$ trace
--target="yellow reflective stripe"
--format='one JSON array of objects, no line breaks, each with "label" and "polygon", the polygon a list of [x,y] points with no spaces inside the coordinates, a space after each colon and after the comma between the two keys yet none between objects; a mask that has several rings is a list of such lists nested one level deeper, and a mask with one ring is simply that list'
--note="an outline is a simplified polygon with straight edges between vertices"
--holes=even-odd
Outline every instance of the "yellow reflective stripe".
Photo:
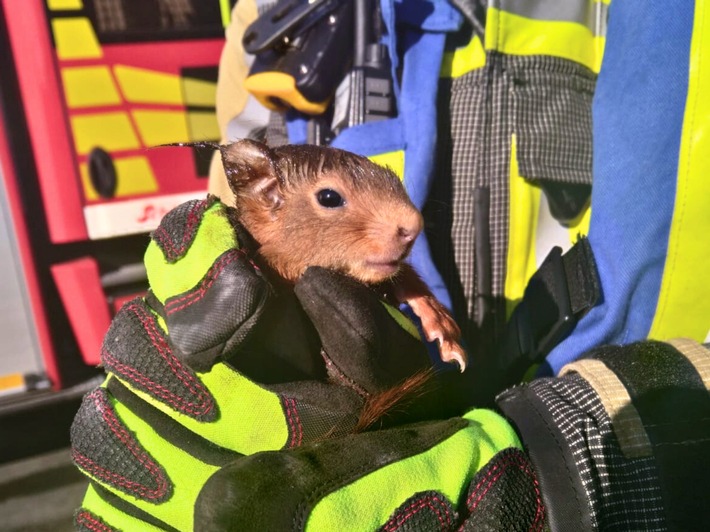
[{"label": "yellow reflective stripe", "polygon": [[121,511],[108,503],[102,498],[98,494],[90,483],[82,503],[82,509],[86,509],[96,515],[109,526],[115,529],[125,531],[137,530],[148,532],[162,532],[163,528],[158,528],[146,522]]},{"label": "yellow reflective stripe", "polygon": [[130,150],[140,148],[140,143],[136,135],[128,115],[123,112],[90,114],[70,116],[70,120],[76,148],[78,154],[83,155],[87,154],[94,148],[98,146],[110,152],[122,150]]},{"label": "yellow reflective stripe", "polygon": [[519,174],[516,144],[516,137],[514,134],[511,140],[509,217],[509,236],[504,294],[506,299],[507,310],[508,316],[522,297],[528,281],[537,269],[535,238],[537,228],[540,200],[540,189],[529,182]]},{"label": "yellow reflective stripe", "polygon": [[599,72],[605,40],[603,36],[594,36],[589,28],[576,22],[535,20],[510,13],[494,8],[488,8],[485,44],[486,50],[493,50],[512,55],[548,55],[574,61],[583,65],[595,72]]},{"label": "yellow reflective stripe", "polygon": [[486,56],[482,41],[478,35],[474,35],[467,45],[450,52],[446,52],[442,59],[442,64],[440,73],[440,77],[445,78],[457,78],[469,72],[484,67],[486,62]]},{"label": "yellow reflective stripe", "polygon": [[102,50],[98,40],[89,19],[81,17],[71,18],[58,18],[52,20],[52,28],[55,40],[57,57],[62,60],[81,59],[89,59],[102,57]]},{"label": "yellow reflective stripe", "polygon": [[404,176],[405,154],[404,150],[398,150],[396,151],[368,156],[369,159],[379,165],[391,169],[402,181]]},{"label": "yellow reflective stripe", "polygon": [[706,275],[710,268],[710,249],[707,236],[710,232],[710,216],[707,205],[710,194],[710,112],[710,100],[707,96],[710,92],[710,7],[704,2],[697,2],[690,52],[688,96],[686,104],[679,157],[676,193],[673,219],[671,225],[667,255],[658,303],[649,337],[661,340],[681,336],[703,341],[710,330],[710,284]]},{"label": "yellow reflective stripe", "polygon": [[116,105],[121,103],[121,98],[108,68],[104,66],[96,67],[82,67],[62,68],[61,73],[67,105],[71,108],[75,108]]},{"label": "yellow reflective stripe", "polygon": [[563,1],[555,0],[491,0],[489,4],[492,8],[495,8],[524,17],[537,20],[573,22],[586,26],[595,35],[606,35],[606,23],[609,1],[603,2],[596,0],[567,0]]},{"label": "yellow reflective stripe", "polygon": [[279,397],[274,393],[266,390],[224,364],[216,364],[210,372],[196,375],[214,397],[220,413],[219,419],[209,423],[198,421],[173,409],[168,405],[133,387],[131,383],[114,375],[119,380],[145,401],[162,411],[188,429],[220,446],[246,455],[261,451],[282,449],[286,444],[289,437],[287,422]]},{"label": "yellow reflective stripe", "polygon": [[570,241],[571,244],[576,243],[580,236],[587,236],[589,233],[589,229],[591,217],[591,205],[589,202],[580,215],[576,219],[572,221],[568,228]]}]

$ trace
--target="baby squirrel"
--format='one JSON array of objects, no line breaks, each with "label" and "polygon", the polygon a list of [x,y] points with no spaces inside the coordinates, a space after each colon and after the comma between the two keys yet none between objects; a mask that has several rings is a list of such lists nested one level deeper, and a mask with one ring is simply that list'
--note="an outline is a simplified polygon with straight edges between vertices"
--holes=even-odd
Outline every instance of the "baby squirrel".
[{"label": "baby squirrel", "polygon": [[399,178],[391,171],[363,157],[335,148],[309,145],[288,145],[271,148],[257,141],[245,139],[220,147],[227,181],[235,196],[237,218],[258,244],[256,262],[271,280],[278,279],[294,284],[309,266],[319,266],[344,273],[366,284],[378,286],[398,303],[406,303],[420,319],[426,340],[438,342],[441,359],[446,362],[456,362],[462,372],[467,362],[465,352],[459,343],[460,330],[447,310],[435,297],[410,265],[404,262],[423,226],[422,216],[410,200]]}]

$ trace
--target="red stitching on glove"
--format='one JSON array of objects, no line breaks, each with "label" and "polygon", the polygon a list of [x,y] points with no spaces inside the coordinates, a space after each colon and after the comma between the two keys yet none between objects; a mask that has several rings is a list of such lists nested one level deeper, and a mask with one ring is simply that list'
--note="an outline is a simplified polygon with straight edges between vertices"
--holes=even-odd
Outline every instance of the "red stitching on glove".
[{"label": "red stitching on glove", "polygon": [[203,210],[206,204],[206,200],[202,200],[198,202],[188,211],[186,225],[180,245],[177,249],[171,239],[164,226],[160,225],[155,232],[155,236],[160,238],[160,242],[170,253],[173,259],[182,255],[186,250],[188,241],[192,240],[194,226],[200,222],[202,217],[197,215],[195,211]]},{"label": "red stitching on glove", "polygon": [[244,254],[241,250],[234,249],[230,251],[213,264],[201,284],[195,289],[177,299],[169,301],[165,306],[166,313],[169,315],[187,307],[202,299],[208,290],[225,267]]},{"label": "red stitching on glove", "polygon": [[[433,495],[427,495],[425,498],[414,501],[408,506],[401,511],[408,512],[403,515],[395,515],[382,527],[388,532],[393,532],[403,525],[411,518],[424,508],[429,507],[435,515],[443,528],[452,524],[451,517],[447,504],[440,497]],[[442,506],[445,513],[445,518],[441,516],[440,509]],[[431,502],[435,502],[441,503],[439,507],[434,506]]]},{"label": "red stitching on glove", "polygon": [[141,465],[145,467],[157,484],[156,489],[151,489],[139,483],[130,480],[97,464],[89,458],[75,450],[73,456],[75,461],[90,473],[102,479],[110,484],[121,486],[131,493],[137,494],[150,500],[159,499],[166,495],[169,487],[167,480],[157,464],[150,459],[146,453],[141,450],[128,432],[118,419],[101,389],[97,389],[86,397],[94,402],[94,404],[110,430],[125,446]]},{"label": "red stitching on glove", "polygon": [[86,511],[82,511],[77,514],[76,519],[77,524],[83,525],[90,530],[98,532],[115,532],[115,529],[109,526],[95,518],[90,512]]},{"label": "red stitching on glove", "polygon": [[291,439],[289,443],[289,447],[296,447],[302,445],[303,435],[303,429],[300,418],[297,411],[295,399],[283,396],[283,399],[286,410],[286,414],[289,425],[291,429]]},{"label": "red stitching on glove", "polygon": [[167,363],[170,370],[187,388],[195,398],[194,402],[187,401],[152,380],[148,377],[138,372],[138,370],[119,361],[104,348],[102,352],[102,357],[113,366],[118,373],[141,384],[149,390],[167,401],[179,411],[196,415],[206,415],[215,408],[214,400],[202,383],[191,374],[173,354],[172,350],[158,328],[154,319],[140,303],[132,303],[127,306],[126,310],[134,313],[140,321],[152,344],[161,356]]}]

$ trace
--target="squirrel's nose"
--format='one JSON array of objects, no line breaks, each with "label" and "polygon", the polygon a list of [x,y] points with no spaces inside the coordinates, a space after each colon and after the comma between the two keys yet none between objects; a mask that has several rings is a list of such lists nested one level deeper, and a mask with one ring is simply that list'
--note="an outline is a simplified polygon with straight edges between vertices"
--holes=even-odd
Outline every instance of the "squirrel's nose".
[{"label": "squirrel's nose", "polygon": [[400,241],[404,244],[408,244],[414,240],[422,230],[423,222],[422,218],[418,211],[405,222],[398,225],[397,235]]}]

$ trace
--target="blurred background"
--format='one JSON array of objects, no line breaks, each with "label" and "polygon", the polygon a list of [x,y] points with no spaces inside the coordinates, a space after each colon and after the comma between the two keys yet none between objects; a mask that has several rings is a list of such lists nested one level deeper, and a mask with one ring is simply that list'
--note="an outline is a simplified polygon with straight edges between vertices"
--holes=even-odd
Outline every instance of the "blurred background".
[{"label": "blurred background", "polygon": [[206,194],[209,159],[186,149],[147,150],[157,144],[221,139],[214,111],[217,69],[233,1],[225,0],[2,0],[0,12],[0,272],[0,453],[0,530],[70,530],[73,511],[79,506],[86,483],[69,459],[69,427],[83,395],[102,381],[99,361],[101,340],[115,311],[127,300],[143,293],[147,285],[141,258],[149,235],[163,214],[179,203]]}]

